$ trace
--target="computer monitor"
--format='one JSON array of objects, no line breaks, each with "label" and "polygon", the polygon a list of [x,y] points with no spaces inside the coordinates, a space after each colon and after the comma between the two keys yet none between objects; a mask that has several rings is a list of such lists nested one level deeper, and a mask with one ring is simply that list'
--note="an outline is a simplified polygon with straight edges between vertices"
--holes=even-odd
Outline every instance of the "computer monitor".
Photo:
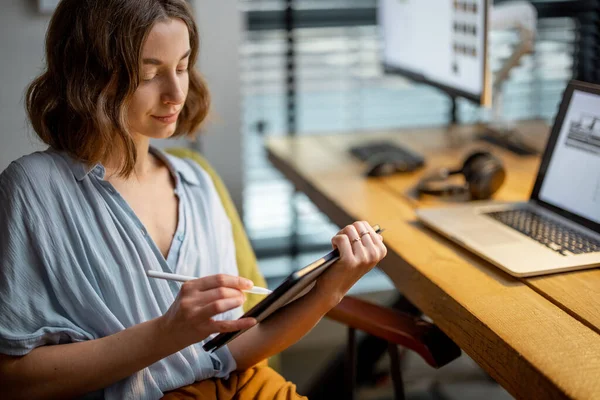
[{"label": "computer monitor", "polygon": [[[535,25],[535,13],[531,12],[532,5],[518,4],[494,9],[494,20],[491,19],[491,0],[379,0],[378,21],[381,30],[383,43],[382,62],[385,72],[402,75],[416,81],[434,86],[446,92],[452,98],[451,123],[457,123],[456,97],[461,97],[486,107],[492,106],[492,87],[498,95],[500,85],[508,76],[509,71],[532,46],[529,25]],[[349,150],[360,158],[402,166],[396,169],[413,170],[424,165],[425,161],[421,155],[412,153],[405,149],[388,143],[370,142],[358,145]],[[493,85],[488,60],[488,32],[492,21],[496,27],[519,29],[523,42],[498,72]],[[500,128],[488,124],[479,135],[478,139],[493,143],[522,155],[533,154],[537,151],[524,142],[514,130]],[[415,168],[405,168],[410,164]],[[375,165],[374,170],[380,165]]]},{"label": "computer monitor", "polygon": [[[495,7],[491,16],[491,0],[379,0],[378,18],[383,40],[382,62],[385,72],[398,74],[440,88],[452,98],[451,123],[457,123],[456,97],[462,97],[483,106],[492,106],[492,91],[494,91],[494,121],[486,126],[477,138],[509,150],[520,155],[536,154],[538,150],[526,143],[521,135],[509,126],[505,126],[501,120],[501,85],[508,77],[510,70],[519,63],[520,57],[532,51],[537,12],[529,2],[521,1]],[[521,41],[511,55],[503,64],[492,83],[491,73],[488,63],[488,30],[494,27],[498,29],[518,29]]]},{"label": "computer monitor", "polygon": [[380,0],[378,11],[378,18],[383,40],[382,62],[386,72],[401,74],[415,81],[422,82],[440,88],[453,98],[462,97],[484,106],[491,106],[491,81],[487,58],[487,37],[489,9],[490,0]]}]

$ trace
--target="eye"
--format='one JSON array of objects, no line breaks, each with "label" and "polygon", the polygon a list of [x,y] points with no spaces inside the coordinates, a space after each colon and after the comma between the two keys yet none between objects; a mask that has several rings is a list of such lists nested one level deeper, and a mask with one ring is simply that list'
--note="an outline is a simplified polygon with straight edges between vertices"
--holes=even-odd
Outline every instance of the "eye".
[{"label": "eye", "polygon": [[142,77],[142,79],[143,82],[149,82],[153,80],[158,74],[153,74],[151,75],[149,74]]},{"label": "eye", "polygon": [[188,70],[188,68],[186,67],[181,67],[177,69],[177,73],[179,74],[183,74],[187,72]]}]

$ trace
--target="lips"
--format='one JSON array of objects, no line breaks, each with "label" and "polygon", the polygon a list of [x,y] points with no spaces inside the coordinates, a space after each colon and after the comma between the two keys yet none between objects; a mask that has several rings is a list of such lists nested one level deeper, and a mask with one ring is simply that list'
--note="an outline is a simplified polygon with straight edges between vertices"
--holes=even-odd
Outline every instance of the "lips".
[{"label": "lips", "polygon": [[159,116],[152,115],[152,117],[160,122],[169,124],[177,121],[180,110],[175,113],[167,115]]}]

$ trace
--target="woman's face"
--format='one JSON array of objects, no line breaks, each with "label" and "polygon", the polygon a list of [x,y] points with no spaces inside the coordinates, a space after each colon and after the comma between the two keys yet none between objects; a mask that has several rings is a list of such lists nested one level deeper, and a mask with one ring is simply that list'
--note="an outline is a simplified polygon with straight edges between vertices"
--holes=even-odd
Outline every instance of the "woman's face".
[{"label": "woman's face", "polygon": [[190,50],[189,32],[185,23],[178,19],[171,19],[165,22],[159,22],[154,25],[142,49],[141,82],[134,94],[128,110],[128,118],[129,128],[134,137],[139,135],[150,138],[169,138],[175,131],[178,118],[187,97],[189,83],[188,66]]}]

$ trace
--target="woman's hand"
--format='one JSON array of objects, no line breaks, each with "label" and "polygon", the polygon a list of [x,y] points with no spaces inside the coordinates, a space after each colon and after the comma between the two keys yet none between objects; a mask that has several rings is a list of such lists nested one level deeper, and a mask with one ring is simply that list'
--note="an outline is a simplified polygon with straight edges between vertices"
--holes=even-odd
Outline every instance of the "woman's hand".
[{"label": "woman's hand", "polygon": [[318,278],[316,289],[324,296],[329,296],[333,304],[337,304],[351,287],[365,274],[387,255],[387,249],[383,243],[383,238],[373,230],[370,224],[365,221],[357,221],[341,230],[332,240],[332,246],[340,251],[340,260],[333,265]]},{"label": "woman's hand", "polygon": [[173,340],[182,348],[201,341],[213,333],[235,331],[252,327],[256,324],[255,318],[245,318],[237,320],[226,320],[218,321],[211,318],[216,315],[238,307],[244,303],[245,296],[242,290],[251,288],[254,284],[249,280],[241,277],[222,274],[191,280],[183,284],[177,297],[169,309],[161,318],[164,331],[169,340]]}]

